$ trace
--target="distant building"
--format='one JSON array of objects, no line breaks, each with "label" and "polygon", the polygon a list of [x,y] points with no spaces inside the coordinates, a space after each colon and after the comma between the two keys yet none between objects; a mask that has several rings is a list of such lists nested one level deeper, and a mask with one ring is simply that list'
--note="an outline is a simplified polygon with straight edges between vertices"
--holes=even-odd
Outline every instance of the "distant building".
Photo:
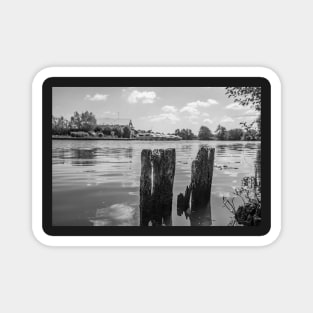
[{"label": "distant building", "polygon": [[135,138],[136,136],[137,131],[135,129],[131,120],[130,119],[128,124],[111,124],[107,123],[99,124],[96,126],[98,127],[103,130],[103,129],[107,129],[110,133],[110,135],[114,137],[117,134],[115,133],[120,131],[123,134],[125,128],[128,128],[130,131],[130,138]]},{"label": "distant building", "polygon": [[135,132],[136,134],[136,132],[134,127],[132,123],[132,120],[130,120],[129,123],[129,125],[128,125],[130,129],[130,138],[135,138],[136,136]]}]

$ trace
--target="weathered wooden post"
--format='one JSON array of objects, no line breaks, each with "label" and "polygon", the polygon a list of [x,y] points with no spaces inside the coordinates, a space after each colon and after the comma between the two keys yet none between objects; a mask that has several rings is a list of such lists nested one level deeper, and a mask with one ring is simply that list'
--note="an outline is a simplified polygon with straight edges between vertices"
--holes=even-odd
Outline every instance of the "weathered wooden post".
[{"label": "weathered wooden post", "polygon": [[191,183],[192,189],[191,210],[195,209],[196,210],[205,206],[210,203],[211,195],[211,187],[213,174],[214,162],[214,157],[215,149],[213,148],[202,147],[199,151],[196,159],[192,163],[192,172]]},{"label": "weathered wooden post", "polygon": [[186,216],[190,216],[191,223],[196,225],[201,224],[200,219],[205,216],[205,225],[210,224],[211,218],[211,189],[214,165],[214,159],[215,149],[213,148],[201,147],[196,158],[192,163],[191,171],[192,176],[190,185],[186,189],[185,194],[179,194],[177,200],[177,214],[180,216],[184,212]]},{"label": "weathered wooden post", "polygon": [[152,204],[153,208],[153,219],[152,223],[157,226],[164,224],[167,226],[172,226],[172,209],[173,189],[173,185],[175,173],[175,169],[176,155],[175,149],[167,149],[165,150],[161,149],[159,150],[153,150],[152,156],[153,172]]},{"label": "weathered wooden post", "polygon": [[140,189],[140,226],[148,226],[151,216],[152,212],[151,199],[151,189],[152,185],[151,178],[152,171],[151,156],[152,154],[150,149],[144,149],[141,153],[141,166]]},{"label": "weathered wooden post", "polygon": [[140,190],[140,226],[148,226],[150,221],[153,226],[159,226],[163,225],[170,226],[172,225],[172,209],[173,187],[175,172],[176,153],[174,149],[162,149],[158,150],[153,150],[152,154],[150,150],[143,150],[141,156],[141,167]]}]

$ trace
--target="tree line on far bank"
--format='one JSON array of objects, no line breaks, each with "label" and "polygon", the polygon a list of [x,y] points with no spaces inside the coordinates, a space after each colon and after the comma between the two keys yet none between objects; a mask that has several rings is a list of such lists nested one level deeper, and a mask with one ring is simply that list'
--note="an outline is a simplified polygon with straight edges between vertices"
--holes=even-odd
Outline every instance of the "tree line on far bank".
[{"label": "tree line on far bank", "polygon": [[[82,137],[90,135],[105,136],[114,136],[120,138],[130,138],[131,134],[131,128],[127,125],[109,125],[99,126],[93,113],[88,111],[80,113],[75,112],[69,121],[62,117],[58,118],[52,118],[52,135],[58,135],[78,137]],[[201,126],[197,135],[194,134],[191,129],[176,129],[174,135],[181,137],[184,140],[193,140],[197,139],[202,140],[260,140],[261,136],[260,131],[258,126],[256,131],[253,127],[254,122],[248,125],[245,123],[241,123],[243,128],[244,129],[238,128],[227,130],[224,126],[218,125],[218,126],[214,133],[206,126]]]},{"label": "tree line on far bank", "polygon": [[259,131],[253,128],[252,129],[253,124],[247,125],[246,123],[242,123],[243,129],[239,128],[232,129],[228,130],[223,126],[219,125],[218,126],[214,133],[206,126],[201,126],[197,135],[194,134],[191,129],[175,129],[175,135],[179,136],[184,140],[193,140],[197,139],[202,140],[261,140],[261,135]]},{"label": "tree line on far bank", "polygon": [[105,136],[115,136],[119,138],[130,138],[131,132],[131,128],[127,125],[107,125],[101,126],[97,125],[97,121],[95,115],[91,112],[86,111],[81,113],[75,112],[69,121],[62,116],[59,118],[52,117],[52,135],[82,137],[89,135],[96,135],[100,137]]}]

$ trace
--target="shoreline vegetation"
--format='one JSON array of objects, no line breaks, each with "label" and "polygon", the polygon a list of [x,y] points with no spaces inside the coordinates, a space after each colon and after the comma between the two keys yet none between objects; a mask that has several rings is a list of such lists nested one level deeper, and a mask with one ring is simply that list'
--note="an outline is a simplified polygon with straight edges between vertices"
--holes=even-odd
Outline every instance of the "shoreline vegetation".
[{"label": "shoreline vegetation", "polygon": [[259,141],[261,137],[260,125],[257,121],[257,128],[254,127],[254,121],[250,124],[245,123],[241,123],[242,127],[228,130],[223,125],[218,125],[217,129],[213,132],[206,126],[201,126],[196,136],[191,129],[176,129],[174,133],[155,132],[151,130],[145,130],[135,129],[131,120],[127,125],[122,125],[118,123],[113,125],[109,124],[101,125],[97,124],[96,119],[92,112],[87,111],[80,114],[76,111],[69,121],[63,117],[57,118],[52,116],[52,139],[56,139],[63,140],[67,139],[80,140],[145,140],[150,141],[161,140],[208,140],[247,141]]},{"label": "shoreline vegetation", "polygon": [[[181,139],[161,138],[118,138],[109,136],[107,137],[77,137],[65,136],[53,135],[51,140],[93,140],[120,141],[174,141],[178,141],[183,140],[185,139]],[[209,139],[203,139],[195,138],[190,140],[196,141],[200,140],[215,141],[219,141],[219,139],[213,139],[215,138]],[[226,139],[222,141],[253,141],[251,140],[243,140],[237,139],[239,140],[233,139]],[[255,139],[257,140],[252,140],[258,142],[261,140],[259,139]]]}]

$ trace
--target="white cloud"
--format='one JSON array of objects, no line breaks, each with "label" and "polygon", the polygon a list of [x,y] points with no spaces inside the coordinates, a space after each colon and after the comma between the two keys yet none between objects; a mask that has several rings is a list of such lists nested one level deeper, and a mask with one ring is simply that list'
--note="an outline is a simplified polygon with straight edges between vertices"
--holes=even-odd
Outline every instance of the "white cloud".
[{"label": "white cloud", "polygon": [[215,105],[219,103],[215,100],[213,99],[209,99],[206,101],[200,101],[198,100],[193,102],[187,103],[188,104],[184,107],[188,106],[186,107],[191,107],[195,108],[200,107],[210,107],[211,105]]},{"label": "white cloud", "polygon": [[140,102],[142,103],[149,104],[154,103],[157,98],[157,96],[155,92],[153,91],[143,91],[133,90],[130,94],[128,98],[128,102],[131,103],[136,103]]},{"label": "white cloud", "polygon": [[238,104],[239,103],[233,102],[235,103],[231,103],[226,106],[226,109],[233,110],[244,110],[247,108],[243,106]]},{"label": "white cloud", "polygon": [[198,109],[192,106],[189,106],[187,105],[185,106],[179,111],[183,113],[184,112],[188,113],[192,115],[199,115],[200,113]]},{"label": "white cloud", "polygon": [[164,106],[160,109],[164,112],[169,113],[173,113],[177,112],[177,108],[174,106],[167,105],[165,106]]},{"label": "white cloud", "polygon": [[199,100],[197,101],[191,102],[186,105],[186,106],[195,108],[200,107],[206,107],[210,105],[211,104],[206,103],[208,102],[200,101]]},{"label": "white cloud", "polygon": [[228,116],[224,116],[221,120],[220,122],[223,123],[229,123],[234,122],[234,119]]},{"label": "white cloud", "polygon": [[201,114],[203,115],[201,116],[205,117],[209,117],[211,115],[209,113],[205,112]]},{"label": "white cloud", "polygon": [[96,93],[96,94],[93,95],[93,96],[89,94],[88,93],[85,97],[85,100],[94,101],[103,101],[107,100],[108,96],[109,95],[103,94]]},{"label": "white cloud", "polygon": [[[202,101],[198,100],[193,102],[187,103],[184,107],[180,109],[180,112],[185,112],[190,114],[193,116],[201,115],[200,114],[199,108],[206,108],[212,106],[210,105],[215,105],[219,103],[216,100],[212,99],[208,99],[207,101]],[[209,116],[209,114],[207,113],[203,113],[203,116]]]},{"label": "white cloud", "polygon": [[207,118],[203,120],[203,122],[212,124],[213,122],[211,119]]},{"label": "white cloud", "polygon": [[210,105],[214,105],[219,104],[217,103],[219,102],[214,99],[208,99],[207,101]]},{"label": "white cloud", "polygon": [[156,122],[161,121],[168,120],[174,124],[181,119],[174,114],[172,113],[160,113],[162,114],[149,116],[147,118],[152,122]]}]

